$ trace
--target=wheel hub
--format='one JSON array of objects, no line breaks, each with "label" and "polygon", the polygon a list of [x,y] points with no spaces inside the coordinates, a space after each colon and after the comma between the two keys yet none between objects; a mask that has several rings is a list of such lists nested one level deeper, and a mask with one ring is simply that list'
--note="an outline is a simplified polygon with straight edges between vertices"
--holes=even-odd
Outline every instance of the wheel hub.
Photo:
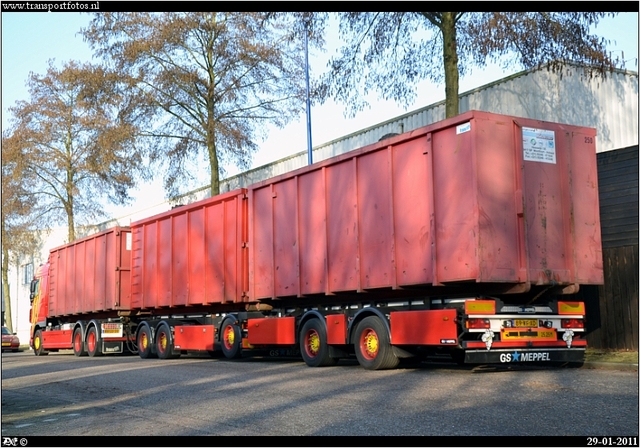
[{"label": "wheel hub", "polygon": [[94,332],[92,331],[91,330],[87,339],[87,344],[90,351],[92,352],[95,350],[96,344],[96,337]]},{"label": "wheel hub", "polygon": [[162,333],[159,340],[160,346],[163,352],[164,351],[165,351],[167,347],[167,337],[165,333]]},{"label": "wheel hub", "polygon": [[225,329],[224,334],[224,341],[227,348],[232,348],[234,344],[235,340],[235,333],[233,327],[229,326],[228,325]]},{"label": "wheel hub", "polygon": [[313,356],[317,355],[320,349],[320,339],[318,334],[315,330],[311,330],[307,336],[307,345],[306,343],[308,353]]},{"label": "wheel hub", "polygon": [[148,348],[149,340],[148,342],[148,337],[146,333],[142,333],[142,334],[140,338],[140,345],[144,351],[145,350]]},{"label": "wheel hub", "polygon": [[379,348],[379,341],[376,333],[372,331],[368,331],[364,336],[364,347],[366,351],[367,355],[373,358],[377,355]]}]

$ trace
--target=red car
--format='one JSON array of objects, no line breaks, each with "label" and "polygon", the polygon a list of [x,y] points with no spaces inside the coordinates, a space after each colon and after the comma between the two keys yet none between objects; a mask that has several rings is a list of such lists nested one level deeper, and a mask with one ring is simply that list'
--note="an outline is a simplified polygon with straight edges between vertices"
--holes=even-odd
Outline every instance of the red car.
[{"label": "red car", "polygon": [[2,326],[2,353],[6,350],[10,350],[14,352],[18,352],[19,350],[20,342],[18,336],[10,332],[7,327]]}]

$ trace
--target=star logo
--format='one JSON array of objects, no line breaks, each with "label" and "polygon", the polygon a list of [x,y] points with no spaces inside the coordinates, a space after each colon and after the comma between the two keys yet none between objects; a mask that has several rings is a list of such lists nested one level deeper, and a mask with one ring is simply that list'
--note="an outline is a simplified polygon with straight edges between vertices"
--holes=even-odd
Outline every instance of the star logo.
[{"label": "star logo", "polygon": [[512,358],[513,362],[519,362],[520,357],[520,353],[516,352],[514,352]]}]

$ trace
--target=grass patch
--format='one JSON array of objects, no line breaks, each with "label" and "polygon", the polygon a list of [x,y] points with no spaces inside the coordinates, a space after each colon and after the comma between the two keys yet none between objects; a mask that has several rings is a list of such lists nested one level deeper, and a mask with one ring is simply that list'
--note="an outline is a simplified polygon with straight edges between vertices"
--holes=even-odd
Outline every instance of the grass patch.
[{"label": "grass patch", "polygon": [[585,361],[594,362],[606,362],[629,363],[638,364],[638,351],[626,351],[608,350],[587,348],[585,354]]}]

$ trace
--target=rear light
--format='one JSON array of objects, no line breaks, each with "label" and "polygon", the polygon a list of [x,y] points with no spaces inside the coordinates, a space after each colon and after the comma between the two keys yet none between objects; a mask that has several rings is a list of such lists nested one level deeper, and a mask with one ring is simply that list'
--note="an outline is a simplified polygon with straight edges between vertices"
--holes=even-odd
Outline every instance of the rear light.
[{"label": "rear light", "polygon": [[539,321],[539,327],[544,328],[552,328],[553,326],[552,322],[547,320],[548,321],[540,320]]},{"label": "rear light", "polygon": [[563,328],[584,328],[584,320],[580,319],[561,319],[561,324]]},{"label": "rear light", "polygon": [[489,329],[490,327],[490,323],[489,319],[473,318],[471,318],[466,320],[466,328],[469,329]]}]

